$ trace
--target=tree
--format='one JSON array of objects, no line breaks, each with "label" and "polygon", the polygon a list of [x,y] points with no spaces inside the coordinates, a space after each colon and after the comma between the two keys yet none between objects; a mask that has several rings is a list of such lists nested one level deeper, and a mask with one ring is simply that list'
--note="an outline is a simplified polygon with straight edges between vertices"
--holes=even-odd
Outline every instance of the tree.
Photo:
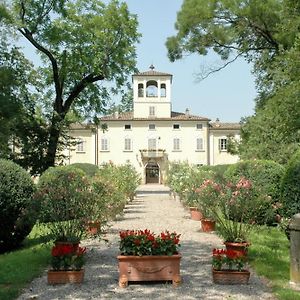
[{"label": "tree", "polygon": [[68,116],[70,112],[82,117],[97,113],[102,112],[109,96],[109,92],[106,86],[106,82],[114,82],[116,88],[120,88],[126,82],[127,74],[135,70],[135,44],[138,40],[137,25],[136,17],[130,14],[126,4],[113,0],[107,5],[98,0],[48,0],[28,1],[14,0],[11,5],[2,6],[0,10],[4,11],[5,23],[17,33],[25,38],[36,50],[43,64],[38,70],[40,86],[43,96],[39,101],[41,109],[40,113],[47,122],[46,148],[40,158],[43,162],[40,172],[55,164],[60,140],[64,129],[68,124]]},{"label": "tree", "polygon": [[214,72],[221,70],[240,56],[253,63],[257,86],[259,94],[256,100],[255,115],[244,120],[241,135],[242,139],[239,151],[242,158],[274,159],[284,164],[299,146],[300,138],[299,113],[300,109],[299,98],[299,53],[300,4],[298,0],[268,0],[264,1],[256,0],[185,0],[181,10],[178,14],[176,23],[177,35],[167,39],[168,54],[171,61],[182,58],[184,54],[195,53],[206,55],[210,49],[217,53],[224,61],[223,66],[214,69],[202,77],[205,77]]}]

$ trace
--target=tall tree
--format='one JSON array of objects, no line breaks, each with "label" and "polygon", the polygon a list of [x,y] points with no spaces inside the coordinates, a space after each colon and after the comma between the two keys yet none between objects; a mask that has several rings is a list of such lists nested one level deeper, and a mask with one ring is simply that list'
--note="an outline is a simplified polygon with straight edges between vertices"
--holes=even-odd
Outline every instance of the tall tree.
[{"label": "tall tree", "polygon": [[64,0],[14,0],[11,5],[2,5],[0,10],[5,11],[5,20],[6,24],[33,46],[41,59],[43,66],[38,68],[38,73],[40,84],[39,88],[44,95],[40,100],[41,113],[47,121],[48,133],[46,138],[47,146],[42,157],[43,163],[40,172],[55,164],[59,143],[64,127],[68,122],[68,115],[71,111],[81,116],[86,116],[97,113],[102,112],[109,95],[106,82],[114,82],[117,89],[125,84],[128,73],[135,71],[135,44],[139,38],[137,31],[137,21],[136,16],[130,14],[125,3],[120,3],[116,0],[111,1],[106,5],[100,0],[76,0],[72,1]]},{"label": "tall tree", "polygon": [[176,24],[177,34],[167,39],[168,54],[171,62],[181,58],[187,53],[197,53],[201,55],[206,55],[210,49],[217,53],[224,61],[223,66],[214,69],[203,77],[220,70],[241,56],[253,64],[259,95],[256,100],[255,115],[244,120],[242,131],[242,143],[239,148],[241,156],[245,158],[257,158],[274,159],[284,164],[299,145],[300,126],[299,121],[299,73],[296,68],[299,64],[299,53],[298,49],[300,21],[300,4],[298,0],[268,0],[264,1],[256,0],[185,0],[178,15]]}]

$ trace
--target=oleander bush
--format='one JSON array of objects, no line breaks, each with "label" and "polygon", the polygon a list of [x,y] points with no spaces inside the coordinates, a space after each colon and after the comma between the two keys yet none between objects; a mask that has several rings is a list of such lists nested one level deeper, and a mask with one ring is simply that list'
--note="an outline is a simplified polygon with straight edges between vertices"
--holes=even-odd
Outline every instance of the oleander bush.
[{"label": "oleander bush", "polygon": [[91,187],[91,183],[83,171],[72,166],[62,166],[58,167],[52,167],[45,171],[40,178],[38,184],[38,189],[35,198],[38,202],[40,206],[40,222],[46,223],[47,226],[56,241],[80,241],[85,232],[84,221],[88,219],[91,213],[94,201],[94,196]]},{"label": "oleander bush", "polygon": [[287,218],[291,218],[295,214],[300,212],[300,151],[297,151],[292,157],[289,162],[287,166],[286,172],[282,178],[281,187],[281,198],[282,206],[280,210],[283,217]]},{"label": "oleander bush", "polygon": [[[276,223],[276,218],[279,212],[280,204],[280,183],[285,172],[285,168],[281,165],[273,161],[267,160],[248,160],[244,161],[241,161],[228,167],[223,176],[228,180],[232,182],[236,182],[239,178],[244,177],[250,180],[254,186],[258,189],[257,197],[267,196],[270,201],[266,201],[266,207],[260,209],[260,214],[257,214],[258,219],[256,220],[258,224],[262,224],[266,223],[270,225]],[[269,205],[271,205],[273,209],[273,213],[270,214]]]},{"label": "oleander bush", "polygon": [[35,186],[29,174],[20,166],[10,161],[1,159],[0,162],[0,218],[1,222],[0,231],[0,253],[2,253],[19,247],[27,235],[29,234],[35,223],[37,218],[37,210],[38,208],[35,204],[32,197],[35,190]]}]

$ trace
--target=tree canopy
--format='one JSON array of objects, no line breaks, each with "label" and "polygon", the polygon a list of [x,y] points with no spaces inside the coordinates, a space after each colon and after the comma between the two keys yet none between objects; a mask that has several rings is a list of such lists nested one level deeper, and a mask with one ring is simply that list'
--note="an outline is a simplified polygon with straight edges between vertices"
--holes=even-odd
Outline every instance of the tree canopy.
[{"label": "tree canopy", "polygon": [[95,0],[76,0],[72,1],[62,0],[30,0],[26,1],[14,0],[0,7],[0,13],[2,17],[2,25],[10,29],[16,37],[22,37],[35,48],[37,54],[42,62],[41,66],[35,68],[40,96],[35,105],[33,114],[40,113],[47,126],[47,136],[43,137],[46,142],[46,146],[40,159],[40,169],[34,172],[41,172],[49,167],[54,165],[65,126],[67,126],[70,113],[76,116],[87,117],[103,111],[110,93],[109,89],[113,84],[116,90],[126,84],[127,75],[135,70],[135,45],[139,39],[136,16],[130,14],[126,4],[114,0],[105,5],[103,1]]},{"label": "tree canopy", "polygon": [[[217,53],[224,62],[223,66],[215,69],[209,73],[221,70],[239,57],[244,57],[248,62],[252,63],[258,91],[254,116],[246,118],[242,128],[242,140],[240,148],[240,155],[245,158],[253,158],[274,159],[284,164],[300,144],[300,134],[299,113],[300,109],[299,96],[300,89],[299,78],[300,1],[296,0],[184,0],[181,10],[178,14],[175,26],[177,32],[175,36],[169,37],[166,43],[170,60],[174,61],[182,58],[185,54],[196,53],[203,56],[210,51]],[[204,74],[204,78],[210,74]]]}]

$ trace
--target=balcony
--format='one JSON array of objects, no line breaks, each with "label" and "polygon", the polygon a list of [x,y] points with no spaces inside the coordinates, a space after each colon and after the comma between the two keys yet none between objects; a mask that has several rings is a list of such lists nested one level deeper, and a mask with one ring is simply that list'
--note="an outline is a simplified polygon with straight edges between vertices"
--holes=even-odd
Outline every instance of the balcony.
[{"label": "balcony", "polygon": [[165,150],[163,149],[142,149],[140,150],[142,158],[162,158],[164,156]]}]

